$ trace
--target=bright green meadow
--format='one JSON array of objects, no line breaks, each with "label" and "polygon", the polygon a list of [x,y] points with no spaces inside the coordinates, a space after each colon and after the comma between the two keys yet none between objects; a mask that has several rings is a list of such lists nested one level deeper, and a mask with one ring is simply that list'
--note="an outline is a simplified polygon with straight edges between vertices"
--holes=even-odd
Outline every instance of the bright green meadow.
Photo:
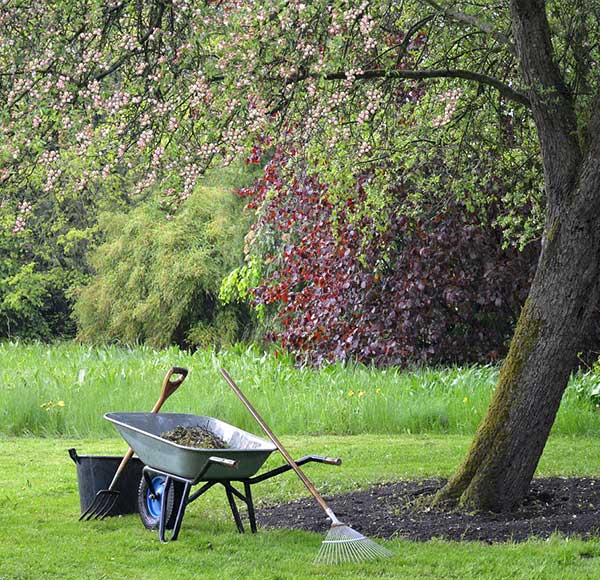
[{"label": "bright green meadow", "polygon": [[[240,347],[220,352],[206,351],[190,354],[174,349],[156,351],[146,348],[84,347],[71,343],[53,345],[0,344],[0,388],[4,400],[0,413],[0,548],[0,580],[96,580],[279,579],[312,578],[367,579],[563,580],[600,578],[600,538],[585,541],[556,536],[550,539],[492,545],[435,541],[419,543],[397,538],[385,543],[396,555],[390,560],[333,566],[313,565],[323,535],[289,530],[259,530],[258,535],[238,535],[221,488],[215,488],[189,507],[178,542],[161,546],[155,534],[144,529],[137,515],[85,523],[78,522],[79,502],[75,467],[66,450],[75,446],[80,454],[122,454],[127,447],[101,415],[106,411],[149,410],[156,400],[165,371],[172,365],[190,368],[190,376],[162,410],[212,415],[260,434],[260,429],[217,373],[220,366],[227,368],[295,457],[313,453],[342,457],[342,467],[308,464],[305,471],[325,495],[404,478],[448,477],[462,460],[475,427],[485,411],[498,369],[491,366],[441,369],[379,370],[365,367],[337,365],[320,370],[296,369],[288,357]],[[541,476],[600,476],[600,418],[596,408],[597,372],[589,371],[574,376],[537,473]],[[308,496],[294,474],[288,473],[254,487],[258,507]],[[273,453],[266,468],[283,464],[282,457]]]},{"label": "bright green meadow", "polygon": [[[289,357],[266,354],[253,347],[237,347],[217,353],[207,350],[190,354],[175,348],[158,351],[149,348],[87,347],[66,343],[55,345],[2,343],[0,347],[0,382],[3,398],[0,414],[0,432],[10,435],[32,434],[45,436],[98,437],[115,436],[114,428],[101,417],[108,411],[149,411],[157,399],[164,374],[172,366],[188,367],[190,375],[181,388],[164,407],[164,411],[184,412],[214,416],[246,429],[256,429],[251,417],[220,376],[218,367],[226,368],[277,433],[305,435],[326,434],[414,434],[425,433],[472,434],[485,413],[497,374],[496,366],[380,370],[358,365],[334,365],[321,370],[297,369]],[[600,435],[600,416],[596,404],[600,374],[591,371],[575,375],[566,394],[554,428],[556,434]]]}]

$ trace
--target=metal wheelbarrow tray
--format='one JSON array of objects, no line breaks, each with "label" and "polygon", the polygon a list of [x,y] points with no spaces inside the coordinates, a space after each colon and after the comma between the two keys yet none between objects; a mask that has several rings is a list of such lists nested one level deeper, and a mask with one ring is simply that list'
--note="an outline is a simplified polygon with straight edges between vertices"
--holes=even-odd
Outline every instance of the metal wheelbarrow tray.
[{"label": "metal wheelbarrow tray", "polygon": [[[242,479],[253,476],[276,448],[269,442],[254,435],[214,418],[189,414],[165,413],[159,414],[133,413],[108,413],[104,417],[113,423],[122,436],[129,444],[145,465],[196,482],[201,477],[203,481],[232,479]],[[160,438],[160,434],[174,429],[180,425],[186,427],[200,426],[210,431],[226,442],[229,448],[225,449],[203,449],[183,446]],[[237,465],[230,467],[207,461],[213,456],[234,461]]]},{"label": "metal wheelbarrow tray", "polygon": [[[158,529],[161,542],[168,542],[166,530],[172,530],[170,541],[177,539],[186,506],[216,484],[224,486],[238,531],[244,532],[242,521],[235,499],[239,499],[246,504],[251,532],[257,532],[251,485],[291,470],[288,464],[253,477],[276,448],[271,442],[215,418],[190,414],[125,412],[105,414],[105,418],[112,423],[145,465],[138,498],[141,520],[148,529]],[[174,429],[180,425],[186,427],[203,427],[224,440],[230,446],[225,449],[203,449],[184,446],[161,438],[160,434]],[[340,466],[341,459],[310,455],[296,461],[300,465],[311,461]],[[199,490],[190,496],[191,486],[205,482]],[[231,482],[241,482],[244,487],[244,494],[234,487]]]}]

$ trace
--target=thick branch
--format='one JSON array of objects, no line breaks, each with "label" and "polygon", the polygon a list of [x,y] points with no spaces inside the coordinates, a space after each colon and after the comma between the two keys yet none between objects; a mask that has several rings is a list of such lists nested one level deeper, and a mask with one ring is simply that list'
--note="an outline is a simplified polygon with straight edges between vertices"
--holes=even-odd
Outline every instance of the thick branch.
[{"label": "thick branch", "polygon": [[[356,79],[366,80],[379,78],[396,79],[414,79],[451,78],[462,79],[493,87],[508,99],[523,105],[530,107],[530,102],[528,96],[516,90],[494,77],[481,73],[460,69],[439,69],[405,70],[401,69],[387,70],[374,69],[372,70],[367,70],[355,75]],[[324,78],[327,80],[343,80],[347,78],[347,74],[343,71],[326,74]],[[319,78],[319,75],[313,74],[309,74],[304,77],[300,76],[294,80],[301,80],[308,77]]]},{"label": "thick branch", "polygon": [[549,24],[547,20],[544,0],[511,0],[512,25],[516,48],[520,61],[541,145],[548,199],[550,208],[563,198],[572,188],[581,161],[582,155],[577,135],[577,124],[571,95],[554,60]]},{"label": "thick branch", "polygon": [[[396,69],[392,70],[376,69],[370,69],[354,75],[355,79],[361,80],[384,79],[409,79],[420,80],[439,78],[452,78],[468,80],[495,88],[506,98],[529,108],[531,104],[527,95],[516,90],[494,77],[481,73],[460,69],[432,69],[414,70]],[[347,79],[348,75],[344,70],[331,73],[323,74],[303,72],[286,78],[271,78],[272,82],[282,82],[286,84],[293,84],[310,78],[315,79],[324,79],[330,81]],[[209,84],[220,82],[225,79],[225,75],[217,75],[208,80]]]}]

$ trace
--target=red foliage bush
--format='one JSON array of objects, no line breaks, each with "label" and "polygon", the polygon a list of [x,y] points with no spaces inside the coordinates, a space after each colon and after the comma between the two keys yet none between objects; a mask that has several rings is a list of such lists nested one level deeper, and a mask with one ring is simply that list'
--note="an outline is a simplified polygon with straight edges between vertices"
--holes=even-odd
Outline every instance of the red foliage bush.
[{"label": "red foliage bush", "polygon": [[444,209],[426,207],[422,219],[410,219],[400,212],[404,194],[398,193],[396,207],[390,208],[385,231],[378,231],[374,218],[362,216],[357,220],[356,204],[360,203],[362,192],[359,184],[346,201],[333,203],[328,197],[327,188],[313,176],[296,172],[292,181],[283,179],[284,156],[278,152],[267,165],[263,177],[240,193],[249,198],[249,206],[258,210],[259,218],[254,227],[254,248],[268,265],[264,280],[253,290],[255,302],[276,308],[277,328],[268,336],[291,351],[302,361],[319,365],[328,361],[352,359],[367,363],[384,364],[469,362],[494,360],[503,355],[515,320],[526,296],[536,255],[535,249],[522,253],[502,247],[502,232],[490,225],[493,207],[486,216],[474,215],[452,197]]}]

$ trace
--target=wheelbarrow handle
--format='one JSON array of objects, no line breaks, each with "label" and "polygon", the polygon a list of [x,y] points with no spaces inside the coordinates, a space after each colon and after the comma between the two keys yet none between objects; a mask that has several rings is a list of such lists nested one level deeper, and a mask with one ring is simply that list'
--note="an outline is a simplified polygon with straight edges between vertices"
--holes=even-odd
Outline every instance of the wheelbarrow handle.
[{"label": "wheelbarrow handle", "polygon": [[324,456],[312,455],[310,456],[312,460],[317,462],[332,465],[339,466],[343,463],[341,458],[326,457]]}]

